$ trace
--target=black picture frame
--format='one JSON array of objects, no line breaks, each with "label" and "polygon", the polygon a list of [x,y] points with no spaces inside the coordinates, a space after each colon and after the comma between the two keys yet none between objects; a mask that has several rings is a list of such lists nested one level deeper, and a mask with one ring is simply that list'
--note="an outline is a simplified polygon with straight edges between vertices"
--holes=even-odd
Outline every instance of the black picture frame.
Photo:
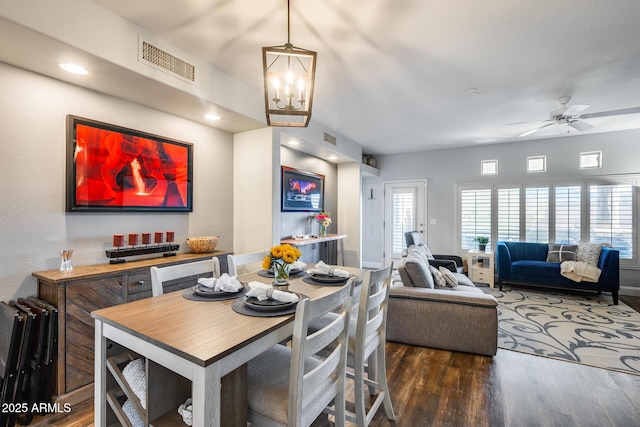
[{"label": "black picture frame", "polygon": [[193,212],[193,144],[137,130],[72,115],[67,115],[66,168],[66,212]]},{"label": "black picture frame", "polygon": [[325,176],[320,174],[304,171],[289,167],[281,166],[281,212],[318,212],[324,210],[324,186]]}]

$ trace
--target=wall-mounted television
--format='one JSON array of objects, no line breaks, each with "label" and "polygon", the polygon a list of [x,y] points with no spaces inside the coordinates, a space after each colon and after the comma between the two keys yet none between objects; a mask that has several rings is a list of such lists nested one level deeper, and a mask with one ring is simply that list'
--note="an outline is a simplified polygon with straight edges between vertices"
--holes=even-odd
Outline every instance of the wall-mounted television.
[{"label": "wall-mounted television", "polygon": [[320,211],[324,210],[324,175],[303,171],[288,167],[282,165],[282,177],[281,181],[282,187],[281,193],[282,203],[281,211],[285,212],[294,211]]},{"label": "wall-mounted television", "polygon": [[133,211],[162,212],[191,212],[193,208],[192,198],[193,192],[193,144],[76,116],[67,115],[67,157],[66,161],[67,179],[66,210],[70,212],[129,212]]}]

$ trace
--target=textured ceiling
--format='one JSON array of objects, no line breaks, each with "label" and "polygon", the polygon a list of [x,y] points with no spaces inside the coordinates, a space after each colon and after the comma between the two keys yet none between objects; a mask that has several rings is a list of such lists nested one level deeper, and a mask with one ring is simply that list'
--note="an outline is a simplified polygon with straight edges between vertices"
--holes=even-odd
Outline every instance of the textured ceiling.
[{"label": "textured ceiling", "polygon": [[[382,154],[561,136],[581,133],[564,125],[552,125],[525,138],[517,136],[544,123],[538,122],[510,125],[506,124],[547,119],[550,111],[557,109],[559,96],[572,96],[570,104],[588,104],[587,113],[640,106],[640,2],[636,0],[366,0],[291,0],[291,43],[318,52],[315,101],[312,118],[361,144],[367,153]],[[286,2],[282,0],[93,0],[170,43],[201,58],[254,87],[262,88],[261,47],[286,43]],[[640,113],[621,116],[586,120],[595,127],[588,133],[640,128]]]}]

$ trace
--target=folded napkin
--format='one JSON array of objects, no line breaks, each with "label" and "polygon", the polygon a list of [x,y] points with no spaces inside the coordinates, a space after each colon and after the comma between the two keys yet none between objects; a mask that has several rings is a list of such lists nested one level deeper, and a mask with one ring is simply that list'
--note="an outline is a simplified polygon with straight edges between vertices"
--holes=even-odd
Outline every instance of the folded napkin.
[{"label": "folded napkin", "polygon": [[304,262],[300,260],[296,260],[295,262],[291,264],[290,269],[291,270],[304,270],[307,266],[308,265]]},{"label": "folded napkin", "polygon": [[245,295],[251,297],[256,297],[260,301],[271,299],[283,302],[296,302],[299,300],[298,296],[294,293],[279,290],[275,289],[270,285],[262,283],[255,281],[249,283],[250,290]]},{"label": "folded napkin", "polygon": [[314,274],[320,274],[341,277],[349,277],[350,273],[344,270],[338,269],[333,267],[326,264],[322,261],[319,261],[313,269],[309,269],[308,272]]},{"label": "folded napkin", "polygon": [[242,288],[242,284],[237,280],[237,276],[229,276],[228,273],[223,273],[220,278],[202,278],[198,279],[198,283],[206,287],[215,289],[214,291],[230,292],[231,293],[238,292]]}]

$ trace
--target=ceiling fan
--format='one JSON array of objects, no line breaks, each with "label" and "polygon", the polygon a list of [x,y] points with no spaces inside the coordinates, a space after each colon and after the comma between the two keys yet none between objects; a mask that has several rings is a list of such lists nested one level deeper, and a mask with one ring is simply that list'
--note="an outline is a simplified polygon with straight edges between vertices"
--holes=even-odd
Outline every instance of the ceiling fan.
[{"label": "ceiling fan", "polygon": [[[523,137],[529,135],[542,129],[556,124],[560,125],[565,124],[579,131],[587,131],[595,126],[581,120],[592,118],[613,116],[640,113],[640,107],[635,107],[623,109],[604,111],[592,113],[580,114],[590,106],[588,105],[575,105],[567,106],[571,98],[568,96],[564,96],[557,99],[561,107],[549,113],[549,119],[542,121],[546,123],[524,133],[518,136]],[[532,123],[530,122],[520,122],[515,124]]]}]

